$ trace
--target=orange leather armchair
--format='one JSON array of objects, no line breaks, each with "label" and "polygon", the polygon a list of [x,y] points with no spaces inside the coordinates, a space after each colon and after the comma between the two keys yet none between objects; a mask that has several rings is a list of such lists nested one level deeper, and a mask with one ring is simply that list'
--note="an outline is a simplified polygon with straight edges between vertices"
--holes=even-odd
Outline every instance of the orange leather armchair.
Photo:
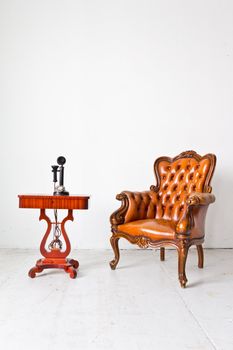
[{"label": "orange leather armchair", "polygon": [[185,271],[185,267],[188,250],[191,245],[196,245],[198,254],[198,267],[203,269],[203,252],[202,243],[204,242],[205,228],[205,218],[209,203],[215,202],[215,197],[211,193],[212,189],[210,183],[216,164],[216,156],[213,154],[208,154],[202,157],[193,151],[186,151],[175,157],[176,158],[161,157],[156,160],[154,164],[155,175],[157,182],[157,186],[151,185],[150,191],[140,192],[134,192],[124,191],[115,197],[122,202],[121,207],[110,216],[112,236],[110,241],[116,257],[110,262],[111,269],[115,269],[118,263],[120,257],[118,244],[120,237],[125,238],[130,242],[137,245],[142,248],[153,247],[160,247],[160,259],[164,261],[165,255],[165,246],[172,246],[177,248],[178,254],[178,274],[181,286],[185,288],[187,281]]}]

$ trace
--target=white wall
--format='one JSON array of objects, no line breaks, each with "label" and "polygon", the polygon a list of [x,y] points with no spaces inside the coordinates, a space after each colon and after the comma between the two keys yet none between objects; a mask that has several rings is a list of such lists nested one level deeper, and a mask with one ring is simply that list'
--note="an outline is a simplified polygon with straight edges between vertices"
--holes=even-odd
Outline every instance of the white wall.
[{"label": "white wall", "polygon": [[[61,1],[55,0],[24,0],[18,1],[0,0],[0,106],[1,134],[0,141],[1,163],[1,198],[0,247],[37,248],[46,224],[38,222],[38,210],[18,209],[17,194],[30,193],[52,193],[52,175],[50,166],[60,154],[67,157],[65,180],[67,189],[74,194],[80,193],[91,194],[90,211],[75,213],[75,222],[67,225],[73,246],[81,248],[109,248],[109,214],[120,205],[115,199],[115,195],[122,190],[144,190],[154,183],[153,162],[160,155],[174,156],[185,150],[193,149],[202,154],[210,152],[216,153],[218,160],[213,186],[217,202],[208,209],[206,247],[233,247],[232,205],[233,171],[232,150],[233,146],[232,127],[233,95],[233,2],[222,0],[215,1],[133,0],[104,1],[84,0]],[[132,247],[125,242],[121,247]]]}]

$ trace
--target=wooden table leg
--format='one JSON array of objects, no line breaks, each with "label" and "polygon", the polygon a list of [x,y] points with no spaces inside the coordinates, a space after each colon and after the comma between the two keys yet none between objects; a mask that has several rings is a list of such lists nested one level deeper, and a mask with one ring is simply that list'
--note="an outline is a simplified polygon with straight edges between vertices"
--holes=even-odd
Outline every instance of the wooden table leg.
[{"label": "wooden table leg", "polygon": [[[77,271],[79,264],[77,260],[67,258],[71,250],[71,247],[69,239],[65,229],[65,223],[69,220],[73,221],[73,216],[72,209],[68,209],[68,215],[63,219],[61,223],[55,222],[51,222],[50,218],[46,214],[45,209],[40,209],[40,216],[39,220],[45,220],[48,226],[44,236],[41,242],[40,251],[44,258],[38,260],[36,264],[28,273],[29,277],[34,278],[36,274],[41,272],[45,269],[54,268],[64,269],[65,272],[69,273],[71,278],[75,278],[77,275]],[[61,228],[61,235],[63,236],[66,246],[64,251],[60,248],[52,248],[51,250],[47,250],[46,247],[47,240],[50,234],[53,225],[57,225],[59,224]]]}]

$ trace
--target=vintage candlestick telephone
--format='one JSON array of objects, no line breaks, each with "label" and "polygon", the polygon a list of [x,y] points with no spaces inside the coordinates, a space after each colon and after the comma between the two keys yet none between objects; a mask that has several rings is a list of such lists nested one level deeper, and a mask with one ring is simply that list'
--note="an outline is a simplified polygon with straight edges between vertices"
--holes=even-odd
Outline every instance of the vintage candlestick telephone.
[{"label": "vintage candlestick telephone", "polygon": [[[69,192],[66,191],[64,185],[64,165],[66,161],[65,157],[61,156],[57,158],[57,161],[58,165],[52,165],[53,178],[54,186],[54,190],[53,195],[60,196],[68,196]],[[53,239],[51,243],[49,244],[48,249],[51,251],[55,250],[59,250],[61,251],[63,243],[62,242],[60,238],[61,237],[61,233],[60,224],[58,221],[58,214],[57,209],[54,209],[54,217],[55,219],[53,229]],[[57,174],[59,171],[59,182],[57,185]]]},{"label": "vintage candlestick telephone", "polygon": [[[64,165],[66,161],[65,157],[61,156],[57,158],[57,163],[60,165],[52,165],[53,178],[54,186],[54,190],[53,195],[60,195],[62,196],[69,195],[69,192],[66,191],[64,185]],[[57,184],[57,174],[59,171],[59,184]]]}]

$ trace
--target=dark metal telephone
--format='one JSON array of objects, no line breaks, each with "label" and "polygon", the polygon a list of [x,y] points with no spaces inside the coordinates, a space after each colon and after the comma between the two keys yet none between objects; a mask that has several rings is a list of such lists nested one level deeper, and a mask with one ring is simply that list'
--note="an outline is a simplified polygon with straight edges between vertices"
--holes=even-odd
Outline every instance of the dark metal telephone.
[{"label": "dark metal telephone", "polygon": [[[65,195],[69,195],[69,192],[66,191],[64,185],[64,165],[66,161],[65,157],[61,156],[57,158],[57,161],[58,165],[52,165],[53,178],[54,186],[54,190],[53,195],[59,195],[63,196]],[[59,182],[57,185],[57,174],[59,171]]]}]

